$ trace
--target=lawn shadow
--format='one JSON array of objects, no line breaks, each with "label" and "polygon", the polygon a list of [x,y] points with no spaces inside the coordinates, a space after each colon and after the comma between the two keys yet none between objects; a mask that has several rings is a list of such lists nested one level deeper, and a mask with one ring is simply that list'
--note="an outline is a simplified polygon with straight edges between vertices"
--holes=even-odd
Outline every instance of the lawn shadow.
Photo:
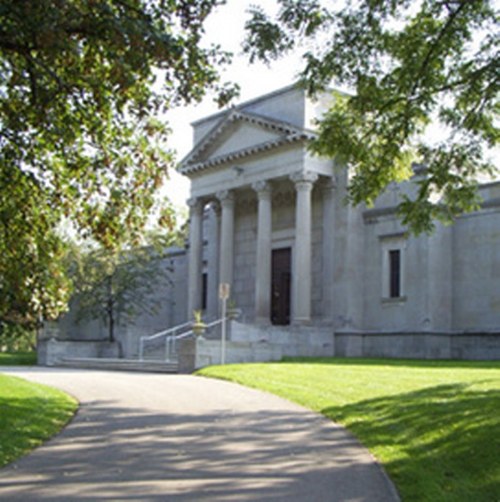
[{"label": "lawn shadow", "polygon": [[[321,410],[324,415],[347,426],[364,444],[382,460],[385,452],[392,460],[383,464],[396,485],[406,487],[401,494],[403,500],[432,501],[440,500],[429,494],[442,492],[446,494],[446,501],[484,501],[492,502],[500,500],[500,391],[481,389],[479,381],[472,384],[448,384],[397,395],[361,401],[350,405],[329,407]],[[394,459],[396,444],[400,454]]]}]

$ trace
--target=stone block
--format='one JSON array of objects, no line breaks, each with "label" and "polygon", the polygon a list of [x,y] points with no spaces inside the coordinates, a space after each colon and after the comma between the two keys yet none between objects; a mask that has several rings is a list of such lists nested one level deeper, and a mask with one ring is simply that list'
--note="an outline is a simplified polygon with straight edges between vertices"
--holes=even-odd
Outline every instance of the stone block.
[{"label": "stone block", "polygon": [[179,373],[192,373],[196,367],[197,345],[197,337],[191,336],[182,339],[178,341],[178,369]]}]

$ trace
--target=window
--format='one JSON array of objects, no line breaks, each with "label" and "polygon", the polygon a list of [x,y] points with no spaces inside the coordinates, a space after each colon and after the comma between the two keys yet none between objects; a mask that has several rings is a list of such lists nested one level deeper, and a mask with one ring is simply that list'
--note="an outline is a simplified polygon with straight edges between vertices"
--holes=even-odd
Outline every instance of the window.
[{"label": "window", "polygon": [[390,249],[389,252],[389,298],[397,298],[401,296],[401,249]]},{"label": "window", "polygon": [[389,301],[394,300],[401,301],[405,301],[405,255],[406,239],[404,234],[394,234],[380,237],[382,264],[382,299]]},{"label": "window", "polygon": [[203,311],[207,309],[208,291],[208,275],[206,272],[202,274],[202,303],[201,307]]}]

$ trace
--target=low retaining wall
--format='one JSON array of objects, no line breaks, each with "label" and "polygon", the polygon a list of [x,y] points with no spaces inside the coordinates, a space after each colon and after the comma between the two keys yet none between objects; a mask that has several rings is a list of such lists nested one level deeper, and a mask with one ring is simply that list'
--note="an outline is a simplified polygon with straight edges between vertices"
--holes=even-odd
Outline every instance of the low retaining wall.
[{"label": "low retaining wall", "polygon": [[117,342],[99,341],[77,341],[59,340],[52,338],[47,340],[39,340],[37,346],[37,361],[39,365],[50,366],[56,365],[64,358],[119,358],[119,348]]},{"label": "low retaining wall", "polygon": [[339,357],[364,357],[430,359],[488,360],[500,360],[500,333],[475,334],[459,333],[374,333],[335,333],[335,355]]},{"label": "low retaining wall", "polygon": [[[226,343],[225,363],[278,361],[285,357],[345,357],[433,359],[484,360],[500,360],[500,333],[478,334],[423,333],[337,333],[333,334],[330,328],[314,327],[262,327],[241,324],[233,321],[230,328],[230,339]],[[221,363],[221,351],[220,340],[210,340],[202,338],[186,340],[184,349],[180,348],[179,358],[181,372],[189,372],[202,367]]]},{"label": "low retaining wall", "polygon": [[[236,321],[230,321],[228,328],[228,338],[226,342],[225,363],[278,361],[285,357],[330,357],[334,355],[334,341],[333,334],[330,328],[318,327],[288,327],[268,326],[263,327],[243,324]],[[213,340],[201,337],[181,340],[179,346],[179,372],[189,372],[202,367],[221,363],[221,344],[219,339]]]}]

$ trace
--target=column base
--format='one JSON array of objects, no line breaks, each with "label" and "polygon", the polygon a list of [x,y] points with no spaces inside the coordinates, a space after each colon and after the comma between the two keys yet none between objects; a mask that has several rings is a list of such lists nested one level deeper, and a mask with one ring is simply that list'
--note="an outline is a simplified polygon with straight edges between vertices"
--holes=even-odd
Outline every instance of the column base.
[{"label": "column base", "polygon": [[300,327],[301,326],[311,326],[312,322],[310,318],[296,318],[292,320],[291,325],[294,326]]},{"label": "column base", "polygon": [[266,317],[256,317],[254,321],[255,324],[262,327],[268,327],[272,325],[270,319]]}]

